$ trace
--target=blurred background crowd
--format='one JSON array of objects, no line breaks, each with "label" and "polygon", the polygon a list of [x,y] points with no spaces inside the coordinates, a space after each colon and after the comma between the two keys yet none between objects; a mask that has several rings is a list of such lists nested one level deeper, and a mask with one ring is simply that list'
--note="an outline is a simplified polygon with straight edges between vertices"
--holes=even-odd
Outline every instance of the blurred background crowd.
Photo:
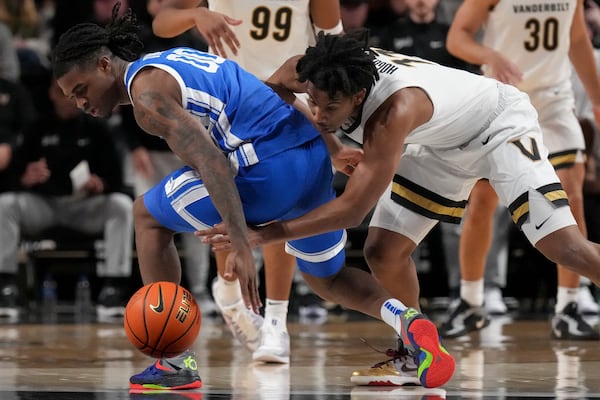
[{"label": "blurred background crowd", "polygon": [[[82,114],[60,91],[52,80],[49,61],[51,50],[61,34],[76,23],[91,21],[104,24],[110,21],[115,0],[0,0],[0,222],[0,318],[22,318],[46,305],[61,313],[60,304],[76,305],[76,310],[95,310],[98,317],[120,317],[127,298],[141,285],[136,263],[131,205],[134,198],[144,193],[160,178],[178,166],[179,162],[161,139],[143,133],[136,125],[129,107],[119,108],[109,120],[101,121]],[[358,28],[369,28],[371,45],[409,55],[419,56],[448,66],[480,73],[480,66],[467,63],[451,55],[446,48],[446,35],[461,0],[340,0],[342,23],[346,33]],[[486,273],[486,305],[491,313],[502,314],[515,310],[521,312],[547,312],[551,311],[556,289],[556,271],[523,237],[504,210],[498,210],[496,221],[499,246],[490,253]],[[461,226],[440,224],[420,247],[416,257],[424,310],[446,309],[459,292],[458,240]],[[183,284],[191,289],[201,304],[204,315],[217,315],[210,293],[210,283],[215,274],[214,260],[208,248],[191,235],[182,235],[178,240],[185,271]],[[590,240],[600,242],[600,183],[596,174],[600,154],[595,123],[582,110],[580,119],[588,141],[585,204]],[[121,13],[130,7],[138,17],[146,53],[178,46],[188,46],[207,51],[207,45],[198,32],[190,31],[173,39],[161,39],[153,34],[151,26],[158,0],[122,0]],[[304,318],[318,318],[345,311],[319,301],[299,280],[290,301],[291,313]],[[362,248],[367,224],[349,231],[348,256],[351,267],[367,268],[362,258]],[[600,47],[600,9],[595,1],[587,1],[586,16],[591,40],[595,48]],[[583,280],[579,304],[581,312],[599,315],[596,288]],[[577,100],[585,104],[584,91],[575,84]],[[341,175],[335,183],[343,190],[344,179]]]}]

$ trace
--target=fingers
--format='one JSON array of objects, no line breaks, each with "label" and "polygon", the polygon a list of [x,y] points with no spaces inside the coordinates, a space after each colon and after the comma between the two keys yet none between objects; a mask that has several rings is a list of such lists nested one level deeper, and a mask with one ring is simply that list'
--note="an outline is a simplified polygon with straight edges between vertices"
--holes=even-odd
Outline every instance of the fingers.
[{"label": "fingers", "polygon": [[253,309],[256,314],[260,313],[260,309],[262,306],[262,304],[256,283],[256,281],[253,281],[253,287],[250,292],[252,295],[252,303]]},{"label": "fingers", "polygon": [[206,37],[207,41],[207,43],[212,50],[212,52],[218,56],[225,58],[227,58],[227,54],[225,50],[221,41],[221,36],[217,35],[213,35]]},{"label": "fingers", "polygon": [[206,35],[205,36],[207,43],[214,53],[220,57],[227,58],[228,54],[226,50],[226,45],[233,55],[237,55],[240,43],[235,34],[230,28],[225,26],[226,27],[218,28],[214,33]]},{"label": "fingers", "polygon": [[234,275],[234,265],[230,260],[228,256],[224,270],[224,275],[223,273],[224,278],[228,278],[233,279]]},{"label": "fingers", "polygon": [[[224,251],[228,251],[232,250],[232,247],[230,242],[223,242],[225,243],[221,243],[213,244],[211,246],[211,250],[214,252]],[[210,242],[203,240],[201,241],[206,244],[211,244]]]},{"label": "fingers", "polygon": [[224,226],[225,225],[221,223],[210,228],[195,231],[193,235],[200,237],[202,236],[207,237],[211,237],[219,235],[224,236],[227,232]]},{"label": "fingers", "polygon": [[250,308],[257,314],[259,314],[262,304],[256,283],[256,280],[250,280],[246,289],[246,296],[243,300],[246,302],[246,306]]}]

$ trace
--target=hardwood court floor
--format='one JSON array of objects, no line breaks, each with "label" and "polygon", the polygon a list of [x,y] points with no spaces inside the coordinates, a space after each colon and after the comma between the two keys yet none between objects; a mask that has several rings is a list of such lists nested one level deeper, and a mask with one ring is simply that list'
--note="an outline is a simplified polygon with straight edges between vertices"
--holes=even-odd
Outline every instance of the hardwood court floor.
[{"label": "hardwood court floor", "polygon": [[600,342],[560,342],[550,339],[548,320],[512,320],[508,317],[494,319],[489,327],[466,338],[445,341],[446,348],[456,357],[457,368],[453,379],[442,388],[433,390],[419,389],[352,387],[349,378],[354,369],[367,367],[386,358],[361,342],[362,337],[372,346],[382,349],[392,346],[394,334],[385,324],[369,319],[352,317],[330,319],[322,324],[289,323],[293,357],[290,365],[258,365],[252,363],[250,355],[232,339],[220,319],[205,319],[194,349],[197,353],[204,388],[189,392],[144,394],[128,393],[128,377],[146,367],[152,361],[132,347],[125,336],[121,323],[0,323],[0,400],[35,399],[136,399],[197,400],[228,399],[248,400],[377,399],[487,399],[552,398],[567,399],[600,397]]}]

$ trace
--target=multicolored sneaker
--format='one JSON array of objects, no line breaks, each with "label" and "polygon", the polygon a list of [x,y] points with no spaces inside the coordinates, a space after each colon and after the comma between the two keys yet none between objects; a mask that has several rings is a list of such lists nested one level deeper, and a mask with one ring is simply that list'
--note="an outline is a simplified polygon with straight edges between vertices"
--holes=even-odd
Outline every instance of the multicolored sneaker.
[{"label": "multicolored sneaker", "polygon": [[129,392],[129,400],[150,400],[153,398],[157,400],[165,399],[172,400],[202,400],[202,392],[185,391],[187,392],[177,392],[165,390],[147,390],[143,391],[132,389]]},{"label": "multicolored sneaker", "polygon": [[408,308],[399,314],[401,329],[401,338],[408,350],[409,354],[414,354],[418,367],[417,375],[422,385],[427,388],[437,387],[443,385],[451,379],[455,370],[456,364],[454,359],[440,343],[439,334],[435,325],[416,309],[412,308]]},{"label": "multicolored sneaker", "polygon": [[132,376],[129,381],[130,389],[135,390],[176,390],[201,388],[202,382],[198,372],[197,363],[194,352],[187,351],[179,356],[167,359],[160,359],[142,372]]},{"label": "multicolored sneaker", "polygon": [[[370,368],[361,370],[354,371],[350,379],[353,384],[360,386],[422,386],[417,374],[418,368],[414,358],[410,355],[400,339],[398,339],[398,349],[388,349],[383,353],[390,358],[374,365]],[[374,348],[378,353],[380,351]]]}]

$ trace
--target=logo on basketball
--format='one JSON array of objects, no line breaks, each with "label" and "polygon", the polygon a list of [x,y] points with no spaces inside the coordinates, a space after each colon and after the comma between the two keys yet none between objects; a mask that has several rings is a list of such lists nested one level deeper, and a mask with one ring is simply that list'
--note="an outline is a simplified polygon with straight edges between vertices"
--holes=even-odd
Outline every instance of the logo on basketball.
[{"label": "logo on basketball", "polygon": [[163,297],[162,288],[163,287],[159,286],[159,290],[158,297],[159,295],[158,301],[158,305],[155,306],[151,305],[150,306],[150,307],[153,311],[157,313],[161,313],[163,311],[164,307],[164,302]]}]

